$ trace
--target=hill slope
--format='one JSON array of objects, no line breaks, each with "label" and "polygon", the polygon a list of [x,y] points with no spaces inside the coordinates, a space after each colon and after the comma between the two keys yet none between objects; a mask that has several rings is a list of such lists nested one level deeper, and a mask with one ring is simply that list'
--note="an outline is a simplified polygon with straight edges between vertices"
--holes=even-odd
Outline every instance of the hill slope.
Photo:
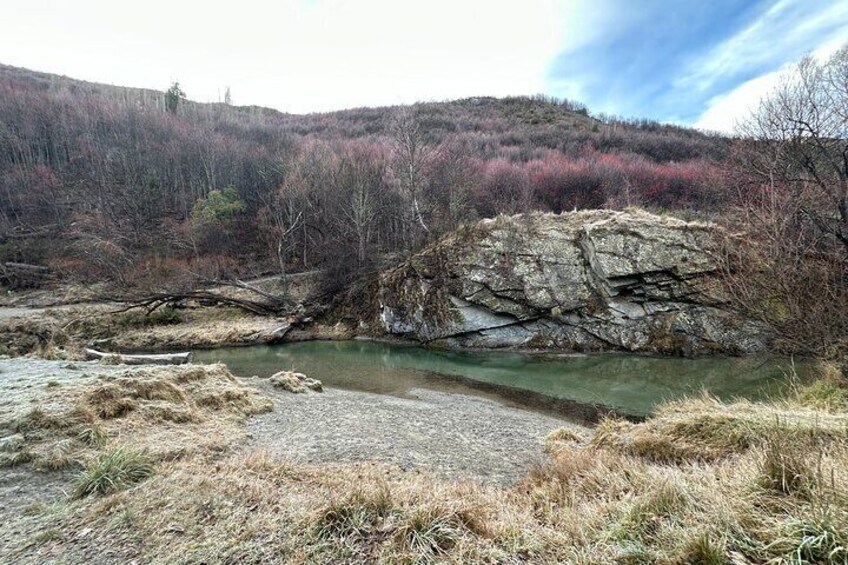
[{"label": "hill slope", "polygon": [[730,141],[691,130],[649,122],[593,117],[581,104],[542,97],[482,98],[416,104],[408,107],[362,108],[322,114],[294,115],[271,109],[182,101],[170,112],[163,91],[105,85],[0,65],[0,263],[19,262],[45,265],[85,279],[143,280],[147,274],[185,271],[186,266],[213,276],[282,264],[298,268],[338,262],[323,250],[339,249],[343,257],[354,257],[359,266],[386,252],[410,251],[464,221],[503,212],[639,205],[669,208],[710,208],[722,199],[722,183],[715,165],[723,159]]}]

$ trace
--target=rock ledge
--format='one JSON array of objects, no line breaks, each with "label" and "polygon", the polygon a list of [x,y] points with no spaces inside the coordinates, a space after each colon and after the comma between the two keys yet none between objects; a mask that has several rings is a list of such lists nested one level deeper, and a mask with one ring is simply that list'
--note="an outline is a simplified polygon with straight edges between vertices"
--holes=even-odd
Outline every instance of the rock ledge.
[{"label": "rock ledge", "polygon": [[710,353],[749,354],[765,351],[767,338],[763,327],[731,310],[719,296],[715,263],[709,250],[720,228],[712,224],[689,222],[645,213],[600,210],[561,214],[528,214],[484,220],[454,232],[380,277],[380,321],[387,332],[452,347],[530,347],[585,351],[611,350],[686,355]]}]

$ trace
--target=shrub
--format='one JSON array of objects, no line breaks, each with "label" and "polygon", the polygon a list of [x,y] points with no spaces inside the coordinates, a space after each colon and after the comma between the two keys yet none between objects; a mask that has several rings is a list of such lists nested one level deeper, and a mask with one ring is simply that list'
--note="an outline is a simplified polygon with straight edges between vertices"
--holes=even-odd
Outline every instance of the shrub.
[{"label": "shrub", "polygon": [[385,486],[374,490],[356,490],[345,497],[331,502],[319,512],[316,522],[316,534],[319,539],[334,538],[343,538],[353,535],[365,535],[378,520],[386,516],[392,511],[393,501],[390,492]]},{"label": "shrub", "polygon": [[95,494],[103,495],[122,490],[151,476],[154,472],[154,466],[150,458],[145,452],[133,450],[126,447],[120,447],[112,451],[102,454],[79,474],[76,480],[73,495],[77,498],[81,498]]},{"label": "shrub", "polygon": [[773,348],[781,352],[831,358],[848,349],[848,288],[848,256],[834,237],[823,234],[808,209],[817,206],[812,195],[799,194],[779,185],[768,186],[752,185],[729,214],[726,221],[735,230],[719,242],[716,254],[722,274],[723,290],[736,308],[766,325],[774,333]]}]

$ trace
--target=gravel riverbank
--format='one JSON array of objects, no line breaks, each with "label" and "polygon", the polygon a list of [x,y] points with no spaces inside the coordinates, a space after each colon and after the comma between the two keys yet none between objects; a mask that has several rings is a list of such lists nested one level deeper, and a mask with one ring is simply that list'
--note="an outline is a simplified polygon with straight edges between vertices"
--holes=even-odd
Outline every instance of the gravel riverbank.
[{"label": "gravel riverbank", "polygon": [[301,463],[342,463],[362,461],[378,461],[393,464],[408,470],[425,469],[449,478],[466,478],[492,483],[512,483],[524,474],[529,466],[541,459],[543,438],[551,431],[561,426],[573,426],[579,434],[580,427],[552,416],[510,406],[485,398],[420,389],[413,389],[405,398],[328,388],[324,393],[292,394],[274,389],[263,379],[248,379],[274,399],[274,411],[250,419],[247,424],[251,447],[267,448],[273,455]]},{"label": "gravel riverbank", "polygon": [[[329,388],[323,393],[294,394],[273,388],[265,378],[239,379],[274,400],[274,411],[249,418],[245,424],[249,439],[244,449],[267,449],[272,455],[299,463],[321,464],[374,461],[392,464],[406,470],[427,469],[449,478],[464,478],[499,484],[513,482],[542,457],[542,440],[551,431],[562,426],[573,426],[579,433],[580,427],[550,415],[504,404],[489,398],[413,388],[403,397]],[[128,367],[102,365],[90,362],[68,362],[23,358],[0,360],[0,389],[3,393],[0,410],[4,420],[11,421],[36,405],[47,401],[44,392],[127,371]]]}]

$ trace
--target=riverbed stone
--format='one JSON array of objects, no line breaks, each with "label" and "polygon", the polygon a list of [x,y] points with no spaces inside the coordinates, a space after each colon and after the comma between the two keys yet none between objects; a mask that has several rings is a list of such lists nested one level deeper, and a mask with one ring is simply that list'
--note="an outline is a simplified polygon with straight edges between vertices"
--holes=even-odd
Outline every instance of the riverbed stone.
[{"label": "riverbed stone", "polygon": [[721,296],[717,265],[710,251],[721,228],[713,224],[680,220],[639,211],[596,210],[561,214],[527,214],[486,219],[448,235],[380,277],[379,318],[386,332],[451,347],[538,347],[585,351],[611,350],[688,355],[709,353],[750,354],[766,351],[768,337],[763,326],[733,310]]}]

